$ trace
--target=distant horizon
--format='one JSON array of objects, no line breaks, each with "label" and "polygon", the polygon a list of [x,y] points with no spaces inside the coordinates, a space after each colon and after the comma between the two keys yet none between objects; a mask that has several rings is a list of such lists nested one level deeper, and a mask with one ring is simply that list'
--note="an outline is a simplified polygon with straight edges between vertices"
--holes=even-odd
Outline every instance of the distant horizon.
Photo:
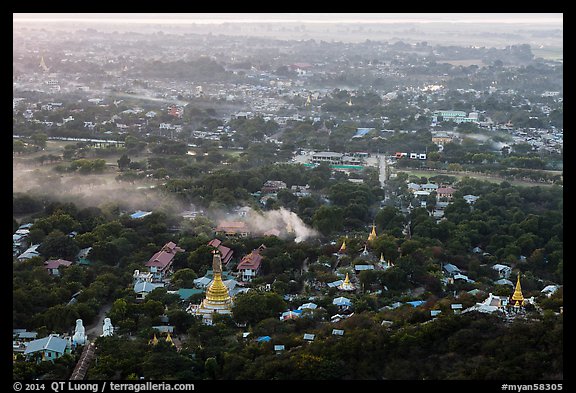
[{"label": "distant horizon", "polygon": [[532,24],[563,25],[563,14],[559,13],[396,13],[248,13],[141,13],[48,13],[13,13],[13,22],[20,23],[40,23],[61,22],[153,24],[211,24],[234,23],[280,23],[345,24],[392,24],[411,23],[424,24],[433,23],[456,24]]}]

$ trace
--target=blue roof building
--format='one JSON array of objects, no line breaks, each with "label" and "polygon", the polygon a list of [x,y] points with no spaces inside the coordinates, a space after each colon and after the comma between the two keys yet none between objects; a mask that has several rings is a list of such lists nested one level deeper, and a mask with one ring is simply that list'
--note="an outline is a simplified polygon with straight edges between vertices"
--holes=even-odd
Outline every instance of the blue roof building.
[{"label": "blue roof building", "polygon": [[67,340],[61,338],[56,335],[50,335],[50,336],[35,340],[29,342],[23,354],[28,358],[32,358],[36,354],[41,354],[41,361],[52,361],[64,355],[69,347]]}]

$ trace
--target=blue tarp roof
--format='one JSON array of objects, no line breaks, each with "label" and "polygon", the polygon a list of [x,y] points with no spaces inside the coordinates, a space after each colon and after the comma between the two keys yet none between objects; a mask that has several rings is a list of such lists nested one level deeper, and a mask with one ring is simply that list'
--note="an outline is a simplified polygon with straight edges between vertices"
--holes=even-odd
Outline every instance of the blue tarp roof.
[{"label": "blue tarp roof", "polygon": [[371,131],[375,129],[373,128],[357,128],[357,131],[354,137],[359,137],[364,136],[370,132]]},{"label": "blue tarp roof", "polygon": [[149,211],[143,211],[139,210],[129,216],[134,219],[135,219],[144,217],[153,213]]},{"label": "blue tarp roof", "polygon": [[257,338],[257,341],[260,342],[268,342],[272,339],[271,338],[270,336],[261,336]]}]

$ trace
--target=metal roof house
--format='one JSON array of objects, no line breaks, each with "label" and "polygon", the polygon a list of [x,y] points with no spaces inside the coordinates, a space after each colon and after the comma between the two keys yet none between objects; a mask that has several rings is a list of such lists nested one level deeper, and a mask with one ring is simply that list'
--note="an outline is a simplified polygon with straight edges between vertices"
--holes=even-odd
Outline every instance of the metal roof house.
[{"label": "metal roof house", "polygon": [[448,275],[452,277],[456,275],[457,274],[461,273],[460,269],[456,266],[452,264],[448,263],[447,264],[443,264],[443,269]]},{"label": "metal roof house", "polygon": [[22,261],[27,260],[33,257],[41,255],[40,254],[37,250],[37,249],[40,245],[41,244],[37,244],[31,246],[25,251],[16,258],[20,261]]},{"label": "metal roof house", "polygon": [[24,352],[24,355],[31,360],[35,354],[40,354],[40,359],[43,361],[52,361],[64,355],[70,348],[68,341],[59,337],[56,335],[52,335],[29,342]]},{"label": "metal roof house", "polygon": [[155,289],[160,287],[164,287],[164,283],[153,283],[146,281],[142,282],[137,282],[134,286],[134,291],[136,294],[136,299],[141,300],[142,300],[151,292]]}]

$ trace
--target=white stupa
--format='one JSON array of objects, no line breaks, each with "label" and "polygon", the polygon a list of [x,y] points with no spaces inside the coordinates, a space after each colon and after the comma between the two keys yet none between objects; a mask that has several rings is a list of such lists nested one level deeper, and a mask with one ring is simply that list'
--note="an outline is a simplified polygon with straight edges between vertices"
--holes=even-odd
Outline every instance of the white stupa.
[{"label": "white stupa", "polygon": [[84,328],[82,319],[77,319],[76,322],[75,332],[72,339],[72,343],[75,345],[83,345],[86,343],[87,337],[85,333],[85,328]]},{"label": "white stupa", "polygon": [[103,324],[103,331],[102,336],[106,337],[108,336],[112,336],[114,328],[112,326],[110,318],[105,318]]}]

